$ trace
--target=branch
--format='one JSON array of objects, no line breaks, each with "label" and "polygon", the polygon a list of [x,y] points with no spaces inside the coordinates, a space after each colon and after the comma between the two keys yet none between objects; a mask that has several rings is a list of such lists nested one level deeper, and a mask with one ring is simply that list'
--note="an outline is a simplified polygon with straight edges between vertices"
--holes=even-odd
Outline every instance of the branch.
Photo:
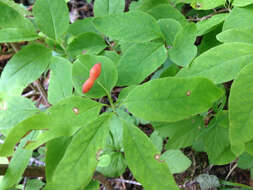
[{"label": "branch", "polygon": [[48,101],[47,97],[47,93],[43,86],[42,85],[40,80],[39,79],[34,82],[34,83],[36,86],[41,96],[47,105],[49,106],[50,104]]},{"label": "branch", "polygon": [[95,172],[93,178],[94,179],[99,181],[105,186],[107,190],[114,190],[107,178],[105,176],[98,172]]},{"label": "branch", "polygon": [[[23,175],[23,177],[44,177],[45,179],[45,167],[32,166],[28,166],[25,171]],[[105,176],[98,172],[95,172],[93,178],[94,179],[98,181],[105,186],[107,190],[114,190],[109,181]],[[8,168],[8,164],[0,164],[0,175],[5,175],[6,172]]]},{"label": "branch", "polygon": [[[25,177],[45,177],[45,168],[43,167],[28,166],[25,171],[23,175]],[[8,164],[0,164],[0,175],[4,175],[6,172],[8,168]]]},{"label": "branch", "polygon": [[196,21],[194,22],[206,20],[210,18],[215,15],[216,15],[220,13],[225,13],[229,12],[229,9],[222,9],[217,11],[216,11],[213,13],[208,15],[201,18],[190,18],[186,20],[191,21]]}]

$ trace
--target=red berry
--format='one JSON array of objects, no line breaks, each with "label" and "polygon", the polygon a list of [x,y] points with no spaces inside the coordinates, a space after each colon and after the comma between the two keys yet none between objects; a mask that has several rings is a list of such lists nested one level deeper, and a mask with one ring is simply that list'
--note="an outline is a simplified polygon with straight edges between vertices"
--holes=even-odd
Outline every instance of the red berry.
[{"label": "red berry", "polygon": [[99,76],[101,72],[101,63],[98,63],[96,64],[92,67],[90,71],[90,75],[89,75],[91,79],[96,80]]},{"label": "red berry", "polygon": [[82,92],[85,93],[89,92],[89,91],[92,87],[94,83],[94,80],[91,78],[90,78],[86,80],[82,87]]}]

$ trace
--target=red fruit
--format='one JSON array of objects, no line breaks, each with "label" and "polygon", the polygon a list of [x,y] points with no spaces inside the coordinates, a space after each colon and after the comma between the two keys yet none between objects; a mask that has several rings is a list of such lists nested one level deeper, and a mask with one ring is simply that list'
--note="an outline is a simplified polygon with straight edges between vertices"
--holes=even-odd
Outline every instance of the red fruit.
[{"label": "red fruit", "polygon": [[98,63],[94,65],[90,70],[90,75],[89,75],[91,79],[96,80],[99,76],[101,72],[101,63]]},{"label": "red fruit", "polygon": [[89,92],[89,91],[92,87],[94,83],[94,80],[91,78],[90,78],[86,80],[82,87],[82,92],[85,93]]}]

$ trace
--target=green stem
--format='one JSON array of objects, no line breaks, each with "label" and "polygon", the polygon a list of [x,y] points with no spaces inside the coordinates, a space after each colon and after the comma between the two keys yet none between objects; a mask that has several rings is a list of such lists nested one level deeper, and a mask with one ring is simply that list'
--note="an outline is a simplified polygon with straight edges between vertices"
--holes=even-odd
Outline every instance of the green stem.
[{"label": "green stem", "polygon": [[115,106],[111,97],[111,95],[105,87],[104,89],[104,86],[98,81],[96,82],[103,88],[106,93],[110,104],[113,111],[116,112],[116,110]]}]

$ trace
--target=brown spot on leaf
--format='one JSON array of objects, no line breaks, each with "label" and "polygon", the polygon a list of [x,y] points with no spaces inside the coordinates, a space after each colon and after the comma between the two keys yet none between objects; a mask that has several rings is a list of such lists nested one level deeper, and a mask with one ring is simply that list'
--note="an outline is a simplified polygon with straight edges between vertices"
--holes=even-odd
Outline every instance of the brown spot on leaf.
[{"label": "brown spot on leaf", "polygon": [[3,102],[0,102],[0,111],[6,111],[7,109],[7,104],[4,100]]},{"label": "brown spot on leaf", "polygon": [[191,91],[189,91],[191,90],[187,91],[187,96],[190,96],[191,95]]},{"label": "brown spot on leaf", "polygon": [[75,114],[78,115],[79,113],[79,109],[78,108],[74,108],[72,109]]},{"label": "brown spot on leaf", "polygon": [[101,154],[103,151],[101,148],[96,154],[96,160],[99,161],[99,158]]},{"label": "brown spot on leaf", "polygon": [[25,147],[31,143],[34,143],[36,141],[27,141],[25,145]]},{"label": "brown spot on leaf", "polygon": [[161,155],[160,154],[156,154],[154,158],[158,161],[160,162],[164,162],[165,161],[160,159],[161,157]]},{"label": "brown spot on leaf", "polygon": [[202,7],[201,3],[196,3],[195,7],[197,8],[201,8]]}]

